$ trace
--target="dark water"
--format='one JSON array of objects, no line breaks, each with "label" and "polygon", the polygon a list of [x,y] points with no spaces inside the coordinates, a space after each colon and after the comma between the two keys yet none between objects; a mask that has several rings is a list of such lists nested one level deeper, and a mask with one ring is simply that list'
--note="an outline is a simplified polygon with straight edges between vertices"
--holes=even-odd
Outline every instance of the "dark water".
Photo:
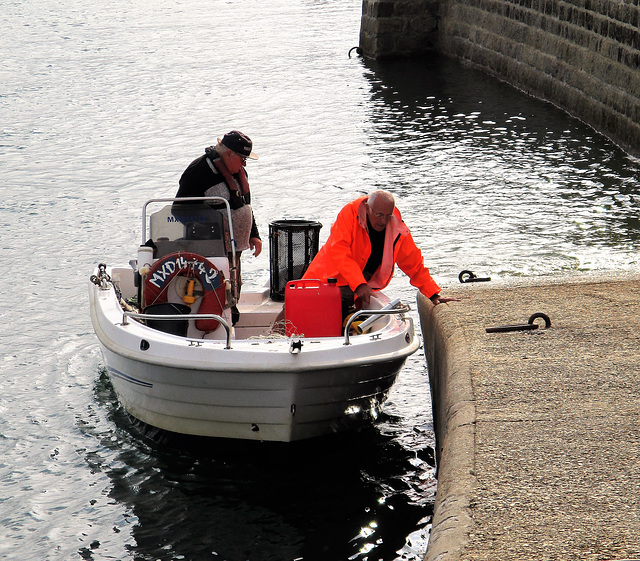
[{"label": "dark water", "polygon": [[[427,446],[410,454],[394,436],[393,431],[367,430],[362,433],[293,444],[242,442],[180,437],[149,433],[139,426],[134,426],[120,409],[112,405],[115,399],[105,375],[96,384],[96,399],[103,404],[114,427],[101,434],[88,424],[82,429],[102,442],[103,451],[96,450],[85,457],[89,468],[106,474],[111,482],[109,498],[128,507],[128,515],[122,522],[131,528],[114,527],[113,531],[131,529],[130,542],[124,545],[139,559],[326,559],[366,558],[368,549],[375,549],[377,558],[394,559],[401,548],[410,556],[414,548],[405,543],[406,522],[420,520],[430,514],[432,498],[428,492],[425,497],[415,478],[417,467],[433,465],[433,450]],[[99,552],[101,545],[97,539],[80,553],[86,557]],[[415,532],[419,547],[424,539],[421,532]],[[384,422],[392,427],[394,420],[389,417]]]},{"label": "dark water", "polygon": [[[343,0],[156,1],[11,0],[0,11],[0,106],[0,171],[2,175],[0,285],[0,557],[8,559],[273,560],[417,559],[424,555],[435,491],[432,425],[427,371],[421,352],[409,359],[378,426],[361,434],[289,446],[193,441],[156,441],[140,433],[119,408],[103,372],[101,356],[89,320],[86,284],[94,264],[127,262],[139,241],[139,209],[148,198],[173,195],[182,169],[225,131],[238,127],[251,136],[260,160],[248,164],[258,223],[265,238],[271,220],[310,217],[323,222],[322,241],[342,204],[377,187],[392,190],[433,275],[446,291],[464,268],[492,277],[497,284],[534,276],[595,272],[606,274],[637,269],[639,184],[637,164],[582,123],[503,84],[442,59],[380,64],[346,56],[357,43],[361,5]],[[242,260],[247,283],[267,281],[268,252],[258,258]],[[388,292],[414,305],[416,293],[399,273]]]}]

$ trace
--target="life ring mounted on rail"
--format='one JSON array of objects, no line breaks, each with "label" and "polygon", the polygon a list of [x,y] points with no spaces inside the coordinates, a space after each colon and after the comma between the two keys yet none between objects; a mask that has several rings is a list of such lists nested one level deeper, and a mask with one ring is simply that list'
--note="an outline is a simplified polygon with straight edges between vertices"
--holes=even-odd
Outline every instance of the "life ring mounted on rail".
[{"label": "life ring mounted on rail", "polygon": [[[193,280],[200,284],[202,296],[198,313],[221,315],[226,305],[226,285],[223,273],[205,257],[191,252],[176,252],[165,256],[154,263],[144,278],[144,285],[143,298],[144,308],[154,304],[169,302],[169,288],[178,277],[185,277],[188,292],[183,298],[184,303],[189,305],[195,302]],[[196,320],[196,328],[207,333],[215,330],[219,324],[218,320],[208,319]]]}]

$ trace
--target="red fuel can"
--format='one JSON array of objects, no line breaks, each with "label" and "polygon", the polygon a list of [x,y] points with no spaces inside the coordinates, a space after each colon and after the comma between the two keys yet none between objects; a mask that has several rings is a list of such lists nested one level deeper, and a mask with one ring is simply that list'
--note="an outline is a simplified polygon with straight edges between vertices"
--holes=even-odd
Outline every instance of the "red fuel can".
[{"label": "red fuel can", "polygon": [[285,288],[285,308],[286,330],[287,336],[298,334],[308,337],[329,337],[341,335],[342,327],[341,293],[334,279],[329,279],[328,285],[316,279],[302,279],[288,282]]}]

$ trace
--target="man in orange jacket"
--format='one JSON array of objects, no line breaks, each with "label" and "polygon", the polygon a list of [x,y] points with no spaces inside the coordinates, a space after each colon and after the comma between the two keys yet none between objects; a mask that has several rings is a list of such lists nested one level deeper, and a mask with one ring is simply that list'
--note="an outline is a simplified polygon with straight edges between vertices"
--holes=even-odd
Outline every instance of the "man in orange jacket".
[{"label": "man in orange jacket", "polygon": [[424,263],[420,249],[416,246],[408,228],[404,223],[391,193],[379,190],[348,203],[340,212],[331,229],[330,236],[313,260],[302,278],[309,279],[319,279],[327,283],[327,278],[336,278],[341,289],[343,298],[343,310],[354,302],[354,296],[367,303],[375,291],[385,288],[392,279],[395,263],[409,278],[411,283],[435,304],[459,300],[454,298],[441,296],[439,287],[432,278]]}]

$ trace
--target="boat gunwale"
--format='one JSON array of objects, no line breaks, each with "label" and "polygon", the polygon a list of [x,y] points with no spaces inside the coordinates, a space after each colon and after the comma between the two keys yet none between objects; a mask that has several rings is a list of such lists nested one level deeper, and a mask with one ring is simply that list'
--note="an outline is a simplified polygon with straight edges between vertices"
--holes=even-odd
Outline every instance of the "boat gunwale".
[{"label": "boat gunwale", "polygon": [[[118,320],[123,316],[113,287],[109,287],[105,300],[110,302],[103,306],[96,295],[101,288],[94,285],[90,292],[92,321],[100,343],[115,354],[132,361],[181,369],[216,372],[256,372],[255,362],[260,358],[269,356],[269,360],[260,363],[260,372],[296,372],[333,369],[338,361],[341,366],[360,367],[372,364],[382,364],[411,356],[419,347],[419,341],[415,334],[407,343],[406,335],[412,332],[413,321],[411,317],[396,318],[394,327],[385,326],[381,331],[351,337],[351,345],[344,345],[344,336],[334,337],[311,337],[232,339],[232,348],[225,348],[226,341],[221,339],[202,339],[178,336],[160,332],[136,321],[125,324]],[[136,339],[136,345],[143,339],[163,347],[163,354],[155,355],[124,345],[107,332],[107,324],[111,330]],[[297,353],[289,353],[291,342],[298,340],[313,345],[313,349]],[[386,348],[383,352],[361,354],[362,346],[377,344]],[[201,354],[197,361],[190,360],[188,366],[180,355],[187,350]],[[243,354],[246,360],[220,362],[221,353],[228,353],[227,356]],[[316,360],[321,353],[332,355],[320,361]],[[100,321],[98,309],[106,322],[106,326]],[[343,356],[336,361],[336,352]],[[403,343],[402,347],[398,344],[401,339]]]}]

